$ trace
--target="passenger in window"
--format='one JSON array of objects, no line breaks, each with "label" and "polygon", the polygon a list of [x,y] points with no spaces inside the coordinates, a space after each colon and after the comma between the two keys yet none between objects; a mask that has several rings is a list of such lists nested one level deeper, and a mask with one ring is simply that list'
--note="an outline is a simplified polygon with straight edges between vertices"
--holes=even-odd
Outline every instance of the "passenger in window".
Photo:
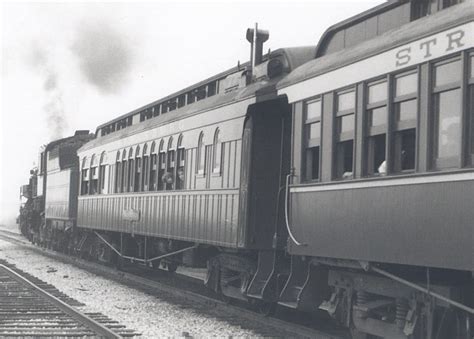
[{"label": "passenger in window", "polygon": [[173,174],[169,172],[165,172],[162,177],[161,179],[164,184],[169,185],[173,184],[174,181]]},{"label": "passenger in window", "polygon": [[344,172],[342,176],[342,179],[352,179],[353,177],[353,172]]},{"label": "passenger in window", "polygon": [[179,167],[177,171],[177,189],[182,189],[184,186],[184,178],[185,180],[184,173],[184,169],[183,167]]},{"label": "passenger in window", "polygon": [[378,173],[383,176],[387,174],[387,170],[386,161],[385,159],[380,165],[378,168]]}]

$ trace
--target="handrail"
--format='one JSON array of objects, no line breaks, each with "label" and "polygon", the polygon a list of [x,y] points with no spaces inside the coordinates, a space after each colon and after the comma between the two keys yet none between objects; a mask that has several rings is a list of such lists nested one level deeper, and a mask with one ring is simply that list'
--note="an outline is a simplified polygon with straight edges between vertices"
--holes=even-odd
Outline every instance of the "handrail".
[{"label": "handrail", "polygon": [[305,246],[308,244],[301,243],[297,241],[292,232],[290,228],[288,214],[288,207],[289,187],[289,181],[291,176],[295,175],[291,173],[286,176],[286,184],[285,203],[285,221],[287,230],[290,237],[293,242],[298,246]]}]

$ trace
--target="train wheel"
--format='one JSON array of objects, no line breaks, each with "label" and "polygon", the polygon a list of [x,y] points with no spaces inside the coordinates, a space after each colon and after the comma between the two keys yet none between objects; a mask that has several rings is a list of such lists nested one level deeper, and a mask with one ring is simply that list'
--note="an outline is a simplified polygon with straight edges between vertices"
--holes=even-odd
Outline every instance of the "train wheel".
[{"label": "train wheel", "polygon": [[359,331],[355,329],[351,329],[350,334],[351,332],[351,338],[354,339],[372,339],[379,338],[372,335],[365,333]]},{"label": "train wheel", "polygon": [[252,300],[252,303],[256,311],[266,316],[271,316],[275,314],[277,304],[274,302],[269,302],[261,300],[254,300],[256,299]]},{"label": "train wheel", "polygon": [[462,339],[469,339],[473,338],[473,319],[466,313],[462,311],[452,310],[448,310],[444,312],[448,314],[442,318],[442,322],[439,328],[435,330],[435,334],[439,337],[453,338]]},{"label": "train wheel", "polygon": [[220,268],[218,262],[215,258],[211,258],[207,263],[207,272],[206,277],[204,281],[204,285],[211,290],[217,293],[221,292],[220,291]]},{"label": "train wheel", "polygon": [[121,257],[117,255],[117,256],[116,260],[114,264],[116,269],[121,271],[122,270],[124,269],[124,259]]},{"label": "train wheel", "polygon": [[178,265],[176,263],[172,262],[166,264],[166,269],[167,267],[168,272],[172,273],[176,272]]}]

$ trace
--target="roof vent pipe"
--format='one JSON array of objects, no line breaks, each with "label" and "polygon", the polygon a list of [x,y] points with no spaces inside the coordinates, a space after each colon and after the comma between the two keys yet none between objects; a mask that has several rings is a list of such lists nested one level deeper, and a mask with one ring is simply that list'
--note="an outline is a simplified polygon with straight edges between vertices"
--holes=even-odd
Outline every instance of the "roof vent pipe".
[{"label": "roof vent pipe", "polygon": [[269,32],[265,30],[258,30],[258,23],[255,24],[255,29],[250,29],[252,28],[247,29],[246,38],[251,44],[251,59],[252,71],[256,66],[262,62],[263,52],[263,43],[268,40],[269,36]]}]

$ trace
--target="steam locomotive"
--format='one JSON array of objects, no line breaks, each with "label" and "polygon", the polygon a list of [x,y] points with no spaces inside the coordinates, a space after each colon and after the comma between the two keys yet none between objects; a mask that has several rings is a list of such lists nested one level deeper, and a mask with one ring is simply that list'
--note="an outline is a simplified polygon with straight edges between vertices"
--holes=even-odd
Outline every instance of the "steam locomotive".
[{"label": "steam locomotive", "polygon": [[250,61],[100,125],[94,134],[78,131],[74,136],[51,142],[40,150],[39,168],[32,172],[30,183],[22,188],[25,204],[21,206],[20,229],[34,243],[116,265],[128,261],[175,271],[178,265],[207,268],[206,286],[223,295],[260,304],[263,308],[279,305],[307,312],[325,312],[352,331],[353,337],[416,338],[472,338],[474,306],[474,210],[472,206],[474,186],[474,8],[472,1],[392,0],[328,28],[315,47],[283,48],[262,55],[263,45],[270,35],[257,27],[246,32],[252,47]]}]

